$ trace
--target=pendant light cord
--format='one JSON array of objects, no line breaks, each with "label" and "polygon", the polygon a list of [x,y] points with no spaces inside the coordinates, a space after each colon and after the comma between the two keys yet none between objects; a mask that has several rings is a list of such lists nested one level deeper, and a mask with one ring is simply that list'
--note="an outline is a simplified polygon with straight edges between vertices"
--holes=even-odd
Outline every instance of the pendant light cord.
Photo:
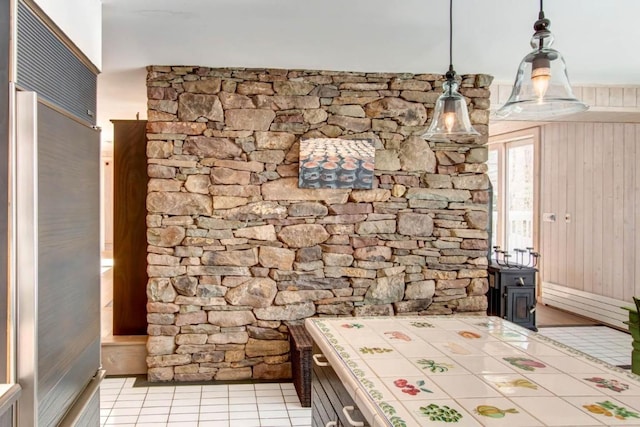
[{"label": "pendant light cord", "polygon": [[452,17],[453,11],[453,0],[450,0],[449,27],[449,52],[450,62],[449,71],[453,72],[452,57],[452,29],[453,21]]}]

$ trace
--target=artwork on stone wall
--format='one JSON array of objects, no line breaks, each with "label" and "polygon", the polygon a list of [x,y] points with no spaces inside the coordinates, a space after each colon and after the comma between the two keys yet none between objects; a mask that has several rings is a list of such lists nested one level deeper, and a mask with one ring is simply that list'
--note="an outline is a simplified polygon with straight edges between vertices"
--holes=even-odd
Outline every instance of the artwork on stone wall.
[{"label": "artwork on stone wall", "polygon": [[375,149],[374,142],[368,139],[354,140],[335,138],[314,138],[301,141],[300,145],[299,188],[339,188],[372,189],[375,161]]}]

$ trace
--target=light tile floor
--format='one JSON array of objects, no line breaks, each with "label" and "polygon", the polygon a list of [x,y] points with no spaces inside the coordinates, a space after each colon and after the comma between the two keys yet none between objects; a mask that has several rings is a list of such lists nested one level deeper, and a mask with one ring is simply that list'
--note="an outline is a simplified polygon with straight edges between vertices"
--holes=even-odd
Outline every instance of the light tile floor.
[{"label": "light tile floor", "polygon": [[[135,378],[106,378],[101,387],[101,426],[202,427],[250,427],[311,426],[311,410],[301,406],[292,383],[268,383],[194,386],[190,385],[139,387],[134,387]],[[554,327],[540,328],[539,333],[614,365],[630,365],[631,349],[631,335],[603,326],[581,326],[577,327]]]},{"label": "light tile floor", "polygon": [[616,366],[626,366],[631,364],[632,338],[630,334],[611,328],[604,326],[580,326],[576,327],[555,327],[539,328],[539,333],[559,342]]},{"label": "light tile floor", "polygon": [[310,426],[311,412],[310,408],[302,408],[292,383],[270,383],[192,386],[194,385],[134,387],[135,378],[106,378],[101,385],[101,426],[108,426],[201,427],[259,427]]}]

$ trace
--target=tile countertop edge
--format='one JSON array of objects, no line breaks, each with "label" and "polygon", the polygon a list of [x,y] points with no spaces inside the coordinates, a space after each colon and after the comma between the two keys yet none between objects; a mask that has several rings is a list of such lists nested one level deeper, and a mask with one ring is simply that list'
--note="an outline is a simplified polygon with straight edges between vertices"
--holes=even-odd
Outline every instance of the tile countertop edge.
[{"label": "tile countertop edge", "polygon": [[[365,417],[369,425],[381,426],[381,420],[386,423],[382,425],[392,426],[380,412],[380,408],[368,395],[361,387],[358,381],[337,353],[332,345],[327,341],[327,337],[321,332],[315,322],[322,322],[324,319],[316,318],[307,318],[305,321],[305,327],[315,343],[316,343],[351,397]],[[364,392],[365,396],[361,396]]]}]

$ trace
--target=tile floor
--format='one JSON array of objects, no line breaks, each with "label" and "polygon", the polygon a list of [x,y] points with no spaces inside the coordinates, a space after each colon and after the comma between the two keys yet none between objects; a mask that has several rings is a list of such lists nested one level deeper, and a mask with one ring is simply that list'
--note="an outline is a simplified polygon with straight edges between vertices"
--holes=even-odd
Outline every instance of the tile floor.
[{"label": "tile floor", "polygon": [[576,327],[557,327],[539,328],[539,333],[559,342],[595,357],[615,366],[627,366],[631,364],[632,339],[630,334],[611,328],[604,326],[578,326]]},{"label": "tile floor", "polygon": [[192,386],[194,385],[134,387],[135,378],[106,378],[101,387],[101,426],[109,426],[198,427],[261,427],[310,426],[311,408],[302,408],[292,383],[270,383]]},{"label": "tile floor", "polygon": [[[248,427],[311,426],[311,410],[301,406],[292,383],[270,383],[192,386],[193,385],[134,387],[135,378],[106,378],[101,387],[101,426],[208,427]],[[603,326],[580,326],[576,327],[552,327],[540,328],[539,333],[614,365],[627,367],[630,363],[631,347],[631,338],[629,334]]]}]

